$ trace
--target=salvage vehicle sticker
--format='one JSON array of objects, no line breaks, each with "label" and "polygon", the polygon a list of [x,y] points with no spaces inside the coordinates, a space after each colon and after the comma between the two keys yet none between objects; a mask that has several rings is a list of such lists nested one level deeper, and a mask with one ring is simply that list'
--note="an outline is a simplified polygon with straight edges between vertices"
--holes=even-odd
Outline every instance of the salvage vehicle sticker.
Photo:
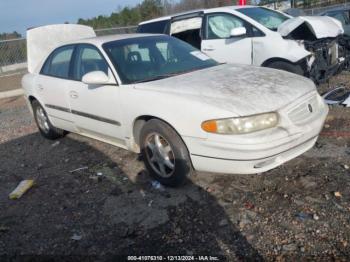
[{"label": "salvage vehicle sticker", "polygon": [[210,58],[208,56],[203,53],[199,51],[194,51],[190,53],[192,54],[192,55],[203,61],[209,60]]}]

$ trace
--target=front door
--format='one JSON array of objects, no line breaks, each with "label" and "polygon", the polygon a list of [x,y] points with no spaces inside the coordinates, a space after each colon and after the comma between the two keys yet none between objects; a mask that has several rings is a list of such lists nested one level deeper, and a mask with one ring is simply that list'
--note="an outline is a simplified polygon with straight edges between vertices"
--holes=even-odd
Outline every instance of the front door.
[{"label": "front door", "polygon": [[82,82],[82,79],[85,74],[95,71],[102,71],[112,79],[114,77],[105,59],[95,46],[86,44],[79,45],[75,54],[73,72],[73,77],[76,81],[69,87],[69,101],[74,122],[80,133],[102,140],[119,145],[124,143],[121,125],[120,99],[119,94],[119,88],[116,84],[98,85],[89,85]]},{"label": "front door", "polygon": [[201,47],[201,50],[209,56],[219,62],[235,63],[242,64],[252,64],[252,39],[248,35],[236,37],[231,37],[231,33],[232,29],[240,27],[246,27],[248,33],[249,31],[245,22],[241,19],[231,14],[225,13],[215,13],[206,15],[206,21],[204,26],[203,35],[204,36]]}]

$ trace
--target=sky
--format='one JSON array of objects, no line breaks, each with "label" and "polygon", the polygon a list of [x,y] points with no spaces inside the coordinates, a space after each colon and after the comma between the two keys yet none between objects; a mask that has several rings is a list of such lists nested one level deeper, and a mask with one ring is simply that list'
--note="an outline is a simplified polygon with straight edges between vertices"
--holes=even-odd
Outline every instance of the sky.
[{"label": "sky", "polygon": [[72,23],[76,23],[79,18],[89,18],[101,15],[109,15],[120,7],[133,6],[143,1],[141,0],[0,0],[0,33],[17,31],[25,37],[25,32],[27,28],[50,24],[69,22]]}]

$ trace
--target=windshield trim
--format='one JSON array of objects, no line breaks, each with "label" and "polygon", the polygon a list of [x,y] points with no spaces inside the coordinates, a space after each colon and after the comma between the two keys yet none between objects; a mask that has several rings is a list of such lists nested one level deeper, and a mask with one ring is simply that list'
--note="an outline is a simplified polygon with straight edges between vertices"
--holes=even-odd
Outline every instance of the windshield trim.
[{"label": "windshield trim", "polygon": [[174,77],[191,73],[203,70],[210,68],[216,67],[227,63],[217,63],[217,64],[209,66],[206,66],[201,68],[197,68],[193,70],[184,71],[172,74],[155,76],[155,77],[149,79],[139,80],[141,81],[136,81],[129,84],[138,84],[143,83],[156,81],[165,79]]}]

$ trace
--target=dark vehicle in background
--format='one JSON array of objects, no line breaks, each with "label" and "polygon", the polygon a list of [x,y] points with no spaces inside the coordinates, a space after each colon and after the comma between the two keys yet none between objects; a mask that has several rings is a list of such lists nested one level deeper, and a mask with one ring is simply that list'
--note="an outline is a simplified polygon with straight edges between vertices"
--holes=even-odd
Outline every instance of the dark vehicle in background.
[{"label": "dark vehicle in background", "polygon": [[329,16],[334,18],[340,21],[341,22],[344,29],[344,34],[348,36],[350,36],[350,7],[346,7],[348,8],[340,8],[328,10],[319,14],[322,16]]}]

